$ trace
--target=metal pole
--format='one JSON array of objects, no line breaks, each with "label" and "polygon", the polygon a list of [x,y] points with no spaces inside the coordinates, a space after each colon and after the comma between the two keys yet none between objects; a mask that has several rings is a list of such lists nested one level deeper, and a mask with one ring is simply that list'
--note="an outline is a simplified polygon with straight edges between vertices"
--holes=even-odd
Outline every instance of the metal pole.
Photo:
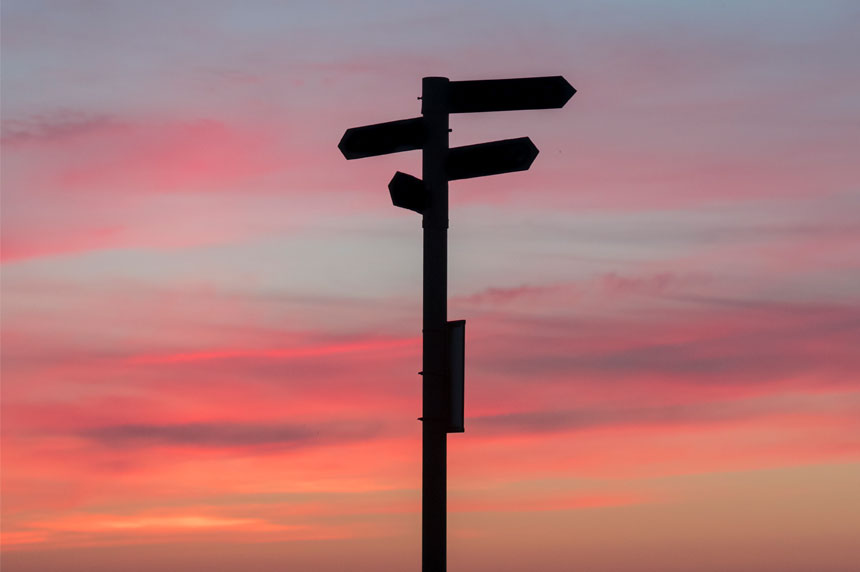
[{"label": "metal pole", "polygon": [[448,407],[447,320],[447,239],[448,217],[448,184],[445,167],[449,144],[447,98],[449,79],[439,77],[424,77],[422,83],[422,114],[425,120],[426,142],[423,151],[423,178],[429,193],[430,203],[423,215],[423,443],[422,494],[422,572],[446,572],[447,411]]}]

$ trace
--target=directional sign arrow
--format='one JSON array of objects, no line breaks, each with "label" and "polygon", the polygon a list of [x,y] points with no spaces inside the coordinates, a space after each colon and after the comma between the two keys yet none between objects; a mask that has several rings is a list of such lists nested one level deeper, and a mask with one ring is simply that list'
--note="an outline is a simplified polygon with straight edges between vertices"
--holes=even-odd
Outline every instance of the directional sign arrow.
[{"label": "directional sign arrow", "polygon": [[523,137],[455,148],[450,149],[446,165],[447,180],[457,180],[520,171],[528,170],[538,153],[538,149],[528,137]]},{"label": "directional sign arrow", "polygon": [[429,203],[429,194],[423,181],[413,176],[397,171],[388,186],[392,202],[395,206],[415,211],[415,212],[422,213]]},{"label": "directional sign arrow", "polygon": [[423,148],[425,136],[424,122],[421,117],[347,129],[338,146],[346,159],[355,159]]},{"label": "directional sign arrow", "polygon": [[448,109],[449,113],[460,113],[562,108],[576,91],[562,76],[549,76],[545,77],[449,82]]}]

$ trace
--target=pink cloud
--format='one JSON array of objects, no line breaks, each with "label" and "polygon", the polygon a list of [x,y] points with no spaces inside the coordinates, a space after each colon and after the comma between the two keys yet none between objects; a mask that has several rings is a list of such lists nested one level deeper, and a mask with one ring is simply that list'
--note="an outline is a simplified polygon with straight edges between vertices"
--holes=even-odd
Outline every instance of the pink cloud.
[{"label": "pink cloud", "polygon": [[275,225],[275,212],[254,212],[255,199],[271,195],[271,188],[294,188],[285,182],[285,174],[314,162],[304,147],[287,145],[279,129],[270,122],[254,119],[175,118],[169,114],[159,117],[92,115],[80,112],[64,111],[4,121],[3,142],[3,261],[108,248],[176,248],[224,242],[281,230],[301,216],[292,211],[281,217],[280,225]]},{"label": "pink cloud", "polygon": [[162,355],[149,355],[137,356],[130,358],[130,363],[167,363],[212,360],[250,358],[288,359],[293,358],[318,357],[348,353],[373,351],[396,350],[400,348],[408,348],[414,350],[420,345],[420,339],[416,338],[398,339],[371,339],[365,341],[319,346],[313,346],[300,348],[246,349],[230,349]]},{"label": "pink cloud", "polygon": [[449,466],[455,467],[464,482],[477,483],[495,474],[506,480],[577,477],[606,479],[619,478],[635,479],[660,476],[702,474],[717,471],[747,470],[826,463],[855,462],[860,452],[860,443],[847,432],[856,431],[855,413],[833,416],[826,414],[799,415],[781,414],[717,424],[694,423],[660,427],[640,424],[600,428],[577,432],[544,433],[540,437],[528,432],[489,438],[477,428],[473,430],[471,439],[459,441],[451,448]]},{"label": "pink cloud", "polygon": [[560,497],[556,494],[550,495],[523,495],[519,498],[509,499],[510,491],[505,490],[505,498],[481,498],[477,500],[458,500],[451,503],[450,512],[517,512],[521,513],[551,511],[562,511],[608,507],[631,506],[656,501],[653,497],[640,493],[628,493],[596,492]]},{"label": "pink cloud", "polygon": [[40,116],[27,120],[15,121],[3,141],[7,153],[12,154],[11,160],[17,168],[13,173],[17,184],[23,184],[23,173],[33,174],[43,187],[50,187],[55,192],[102,192],[145,193],[230,189],[237,185],[276,169],[278,164],[264,133],[230,125],[218,120],[203,119],[182,121],[131,121],[102,117],[89,117],[67,112],[51,116]]},{"label": "pink cloud", "polygon": [[599,277],[603,287],[608,294],[634,294],[657,295],[667,294],[671,291],[677,292],[685,290],[694,289],[698,286],[706,285],[713,281],[711,277],[705,274],[681,274],[669,272],[665,272],[644,276],[624,276],[611,272]]},{"label": "pink cloud", "polygon": [[553,293],[560,290],[566,290],[568,294],[574,289],[569,285],[546,285],[534,286],[526,284],[520,286],[504,288],[502,287],[491,287],[471,295],[457,298],[452,301],[455,304],[502,305],[516,301],[520,301],[524,298],[542,298],[549,294]]},{"label": "pink cloud", "polygon": [[[127,517],[99,508],[136,498],[149,507],[183,506],[170,514],[195,516],[194,498],[283,493],[284,487],[303,492],[417,490],[420,442],[420,346],[414,334],[398,335],[392,330],[334,336],[293,321],[295,329],[267,326],[285,298],[226,293],[204,285],[164,291],[124,285],[97,291],[45,283],[28,289],[31,302],[52,300],[62,290],[64,303],[38,318],[23,307],[4,319],[4,419],[14,430],[4,432],[4,459],[12,459],[13,470],[4,470],[5,521],[24,538],[42,538],[32,524],[90,511]],[[839,304],[782,303],[700,296],[671,300],[699,283],[682,273],[667,278],[660,273],[598,275],[579,283],[516,288],[482,305],[505,304],[500,312],[487,311],[468,332],[467,435],[450,439],[450,466],[462,485],[547,478],[635,478],[846,461],[858,456],[853,311]],[[632,505],[653,497],[646,487],[594,495],[553,495],[566,510]],[[462,514],[549,510],[551,501],[519,494],[506,498],[464,501]],[[556,314],[529,311],[543,300],[568,295],[569,287],[583,295],[574,304],[605,298],[635,302],[633,314],[607,305],[591,314],[553,302]],[[89,542],[122,543],[126,536],[91,530],[82,538],[51,531],[41,546]],[[315,512],[304,504],[287,524],[308,527],[315,534],[351,535],[354,529],[314,529]],[[395,504],[380,510],[389,515],[408,513],[419,505]],[[374,520],[375,508],[355,507],[357,521]],[[133,323],[135,334],[118,339],[108,333]],[[249,518],[228,510],[217,518]],[[246,513],[273,523],[256,508]],[[50,518],[31,517],[34,510],[50,512]]]},{"label": "pink cloud", "polygon": [[624,275],[614,272],[602,273],[583,280],[534,285],[526,284],[510,287],[490,287],[469,295],[453,297],[450,302],[458,311],[468,311],[474,304],[488,309],[498,307],[502,313],[508,305],[516,303],[517,310],[541,308],[562,308],[566,311],[572,308],[596,304],[617,304],[620,297],[629,297],[635,295],[662,296],[678,295],[699,290],[712,284],[715,280],[711,275],[700,272],[683,273],[667,271],[646,274]]},{"label": "pink cloud", "polygon": [[60,255],[84,252],[117,245],[121,243],[120,239],[126,231],[121,227],[103,227],[82,230],[54,232],[49,231],[40,233],[30,232],[5,231],[0,252],[0,261],[9,262],[44,256]]}]

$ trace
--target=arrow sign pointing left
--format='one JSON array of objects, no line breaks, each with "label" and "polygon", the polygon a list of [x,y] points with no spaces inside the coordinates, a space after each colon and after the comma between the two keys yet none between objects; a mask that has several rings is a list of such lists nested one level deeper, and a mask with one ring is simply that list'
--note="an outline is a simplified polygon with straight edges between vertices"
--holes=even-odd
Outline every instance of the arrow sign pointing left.
[{"label": "arrow sign pointing left", "polygon": [[425,133],[423,117],[409,119],[351,128],[344,133],[338,147],[346,159],[355,159],[381,155],[398,152],[421,149],[424,145]]},{"label": "arrow sign pointing left", "polygon": [[528,137],[523,137],[455,148],[450,149],[446,165],[447,177],[449,181],[520,171],[528,170],[538,153],[538,149]]},{"label": "arrow sign pointing left", "polygon": [[429,194],[422,180],[410,175],[397,171],[388,186],[392,202],[396,206],[422,213],[429,203]]}]

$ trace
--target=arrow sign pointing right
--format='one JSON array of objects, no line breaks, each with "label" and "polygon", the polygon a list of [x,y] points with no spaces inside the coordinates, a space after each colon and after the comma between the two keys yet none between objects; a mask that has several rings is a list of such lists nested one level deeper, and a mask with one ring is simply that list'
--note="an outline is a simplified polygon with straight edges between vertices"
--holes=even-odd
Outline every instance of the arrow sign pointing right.
[{"label": "arrow sign pointing right", "polygon": [[561,76],[547,76],[543,77],[469,81],[454,81],[449,84],[448,107],[449,113],[462,113],[561,108],[577,91]]},{"label": "arrow sign pointing right", "polygon": [[520,171],[528,170],[538,153],[538,149],[528,137],[504,140],[474,145],[458,147],[450,149],[446,165],[447,177],[449,181]]},{"label": "arrow sign pointing right", "polygon": [[338,146],[346,159],[356,159],[418,149],[423,148],[425,138],[424,121],[421,117],[351,128],[345,132]]}]

